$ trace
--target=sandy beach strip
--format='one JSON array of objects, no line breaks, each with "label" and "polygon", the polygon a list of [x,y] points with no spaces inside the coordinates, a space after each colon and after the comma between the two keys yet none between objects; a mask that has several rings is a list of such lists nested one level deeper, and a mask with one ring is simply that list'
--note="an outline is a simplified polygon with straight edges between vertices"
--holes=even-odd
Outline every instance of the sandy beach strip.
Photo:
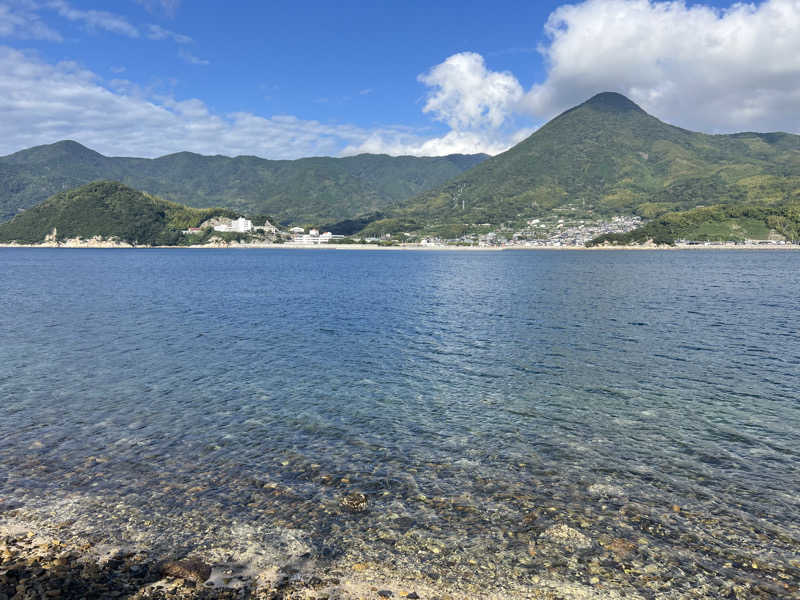
[{"label": "sandy beach strip", "polygon": [[40,244],[27,244],[5,243],[0,244],[0,248],[42,248],[75,249],[182,249],[205,250],[221,249],[232,250],[267,249],[278,250],[355,250],[392,251],[455,251],[478,252],[517,251],[675,251],[679,250],[702,251],[739,251],[743,250],[774,251],[783,251],[800,250],[800,244],[750,244],[728,245],[678,244],[674,246],[661,245],[587,246],[523,246],[525,245],[479,247],[475,246],[403,244],[397,245],[357,244],[320,244],[306,245],[300,244],[244,243],[198,245],[186,246],[137,246],[116,242],[94,242],[90,243],[70,242],[59,244],[50,243]]}]

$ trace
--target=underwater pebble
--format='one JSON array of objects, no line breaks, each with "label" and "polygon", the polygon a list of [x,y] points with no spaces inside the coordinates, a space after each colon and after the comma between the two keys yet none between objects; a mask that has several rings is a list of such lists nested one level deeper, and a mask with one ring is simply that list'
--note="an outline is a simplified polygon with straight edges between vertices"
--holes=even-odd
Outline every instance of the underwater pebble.
[{"label": "underwater pebble", "polygon": [[351,493],[341,498],[339,504],[346,509],[352,512],[362,512],[366,510],[368,504],[366,496],[361,493]]},{"label": "underwater pebble", "polygon": [[619,486],[607,484],[596,483],[589,486],[588,489],[589,494],[593,496],[620,497],[625,495],[623,488]]},{"label": "underwater pebble", "polygon": [[540,535],[540,539],[570,547],[577,549],[584,549],[592,547],[591,539],[578,531],[564,524],[558,524],[552,526],[546,530]]}]

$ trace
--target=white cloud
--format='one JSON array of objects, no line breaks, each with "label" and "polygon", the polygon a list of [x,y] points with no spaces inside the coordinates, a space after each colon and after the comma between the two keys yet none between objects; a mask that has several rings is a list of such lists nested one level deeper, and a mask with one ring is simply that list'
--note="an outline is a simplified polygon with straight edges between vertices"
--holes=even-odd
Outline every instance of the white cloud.
[{"label": "white cloud", "polygon": [[184,48],[180,48],[178,52],[178,56],[187,63],[197,65],[206,66],[210,64],[209,60],[202,59],[194,55]]},{"label": "white cloud", "polygon": [[407,135],[405,130],[388,128],[376,132],[349,125],[330,125],[286,115],[265,117],[243,112],[221,115],[213,112],[199,99],[158,98],[128,80],[114,79],[106,85],[97,75],[71,62],[49,64],[32,55],[0,45],[0,150],[0,154],[63,139],[74,139],[105,154],[153,157],[184,150],[207,154],[250,154],[270,158],[294,158],[313,155],[338,155],[346,145],[354,147],[366,141],[373,134],[386,136]]},{"label": "white cloud", "polygon": [[[204,153],[255,154],[271,158],[366,152],[421,155],[438,155],[459,152],[501,152],[531,133],[531,117],[539,123],[603,90],[620,91],[663,120],[700,131],[785,130],[800,133],[800,0],[769,0],[756,4],[735,4],[725,11],[704,5],[648,0],[590,0],[556,9],[545,24],[546,41],[539,49],[546,61],[547,76],[526,92],[513,74],[491,70],[479,54],[465,52],[451,56],[417,78],[427,89],[421,110],[440,123],[441,135],[396,126],[365,129],[347,125],[332,126],[288,116],[264,117],[247,113],[214,114],[199,100],[177,100],[153,97],[153,91],[121,78],[107,82],[71,63],[52,65],[15,50],[0,47],[0,152],[72,137],[104,152],[151,156],[186,149]],[[61,36],[37,16],[46,7],[66,19],[134,38],[170,39],[181,45],[179,55],[185,62],[208,66],[209,61],[191,54],[185,46],[191,39],[155,24],[139,29],[120,16],[104,11],[74,9],[66,0],[0,0],[0,37],[61,41]],[[177,6],[177,0],[140,0],[149,8],[172,12]],[[523,55],[530,48],[522,47],[507,51]],[[358,92],[365,97],[372,92],[369,87]]]},{"label": "white cloud", "polygon": [[768,0],[759,4],[738,3],[725,10],[679,2],[656,2],[649,0],[589,0],[580,4],[562,6],[551,14],[544,29],[549,41],[540,49],[549,65],[547,78],[528,92],[524,101],[527,110],[540,118],[547,118],[601,91],[617,91],[626,95],[663,120],[696,130],[715,132],[751,130],[787,130],[800,133],[800,0]]},{"label": "white cloud", "polygon": [[37,39],[51,41],[62,41],[62,36],[56,31],[44,23],[35,11],[36,7],[32,2],[16,2],[12,5],[5,3],[0,3],[0,37],[10,37],[22,39]]},{"label": "white cloud", "polygon": [[545,26],[547,42],[538,49],[546,60],[547,78],[526,93],[512,73],[489,71],[482,56],[468,52],[453,55],[418,78],[430,88],[422,111],[447,124],[451,130],[439,137],[424,140],[418,136],[376,132],[359,145],[345,150],[399,154],[436,155],[456,152],[497,154],[525,138],[534,128],[516,128],[515,119],[523,114],[542,122],[604,90],[621,92],[664,121],[699,131],[724,132],[751,130],[800,132],[800,0],[767,0],[757,5],[737,3],[725,11],[704,5],[646,0],[588,0],[583,3],[558,7],[550,16]]},{"label": "white cloud", "polygon": [[152,40],[158,40],[171,39],[177,43],[184,44],[192,42],[192,38],[188,36],[171,31],[156,24],[151,24],[148,26],[147,37]]},{"label": "white cloud", "polygon": [[419,76],[419,81],[434,89],[429,93],[423,112],[433,114],[436,119],[445,122],[454,130],[475,129],[487,127],[496,128],[503,124],[523,94],[522,87],[514,76],[507,72],[492,72],[487,69],[483,57],[476,53],[466,52],[451,56],[428,72]]},{"label": "white cloud", "polygon": [[531,128],[517,129],[514,114],[523,95],[523,88],[511,73],[490,71],[482,56],[471,51],[453,55],[417,78],[429,88],[423,111],[451,128],[443,136],[426,139],[413,134],[399,135],[395,132],[375,132],[359,146],[346,148],[347,153],[362,152],[421,155],[443,155],[455,153],[479,153],[498,154],[531,133]]},{"label": "white cloud", "polygon": [[427,139],[417,134],[394,130],[373,132],[368,138],[359,144],[346,147],[342,153],[348,155],[365,153],[424,156],[442,156],[452,154],[469,154],[484,153],[494,155],[506,150],[532,133],[533,129],[522,129],[508,136],[489,138],[483,133],[451,130],[442,136]]},{"label": "white cloud", "polygon": [[138,38],[140,34],[137,28],[128,22],[124,17],[104,11],[75,9],[64,0],[51,0],[46,4],[50,8],[56,10],[59,15],[71,21],[77,21],[82,22],[90,29],[100,29],[134,38]]}]

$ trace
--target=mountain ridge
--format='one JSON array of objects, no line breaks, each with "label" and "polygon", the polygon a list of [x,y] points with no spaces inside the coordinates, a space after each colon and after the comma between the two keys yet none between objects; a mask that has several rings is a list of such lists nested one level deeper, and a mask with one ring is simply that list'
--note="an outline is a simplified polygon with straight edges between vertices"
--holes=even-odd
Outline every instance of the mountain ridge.
[{"label": "mountain ridge", "polygon": [[224,206],[240,212],[270,214],[285,222],[323,222],[351,218],[367,212],[383,210],[448,180],[485,159],[488,155],[451,155],[443,157],[421,157],[362,154],[351,157],[310,157],[292,160],[270,160],[246,155],[231,157],[220,155],[209,156],[183,151],[152,159],[132,157],[107,157],[73,140],[62,140],[55,143],[24,149],[0,158],[0,221],[5,220],[59,192],[98,180],[115,180],[173,201],[197,207]]}]

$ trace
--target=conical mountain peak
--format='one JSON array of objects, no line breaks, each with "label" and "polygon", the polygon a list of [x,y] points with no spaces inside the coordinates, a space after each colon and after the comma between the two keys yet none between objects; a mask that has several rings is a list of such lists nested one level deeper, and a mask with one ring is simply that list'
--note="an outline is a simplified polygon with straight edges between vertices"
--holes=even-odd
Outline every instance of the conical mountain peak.
[{"label": "conical mountain peak", "polygon": [[583,106],[588,106],[595,109],[613,112],[625,112],[630,111],[645,112],[642,108],[625,96],[615,92],[603,92],[597,94],[585,102]]},{"label": "conical mountain peak", "polygon": [[[552,119],[514,147],[478,165],[448,183],[416,198],[383,222],[372,224],[368,233],[421,230],[420,223],[431,231],[451,233],[490,224],[516,223],[523,228],[533,218],[552,218],[560,211],[591,220],[619,214],[637,214],[649,218],[672,210],[747,199],[757,193],[755,185],[768,185],[770,190],[793,189],[791,181],[800,171],[797,154],[800,149],[800,136],[747,134],[714,136],[686,130],[663,122],[620,93],[606,91],[596,95]],[[784,175],[775,175],[777,164]],[[775,192],[775,197],[782,197],[786,192]]]}]

